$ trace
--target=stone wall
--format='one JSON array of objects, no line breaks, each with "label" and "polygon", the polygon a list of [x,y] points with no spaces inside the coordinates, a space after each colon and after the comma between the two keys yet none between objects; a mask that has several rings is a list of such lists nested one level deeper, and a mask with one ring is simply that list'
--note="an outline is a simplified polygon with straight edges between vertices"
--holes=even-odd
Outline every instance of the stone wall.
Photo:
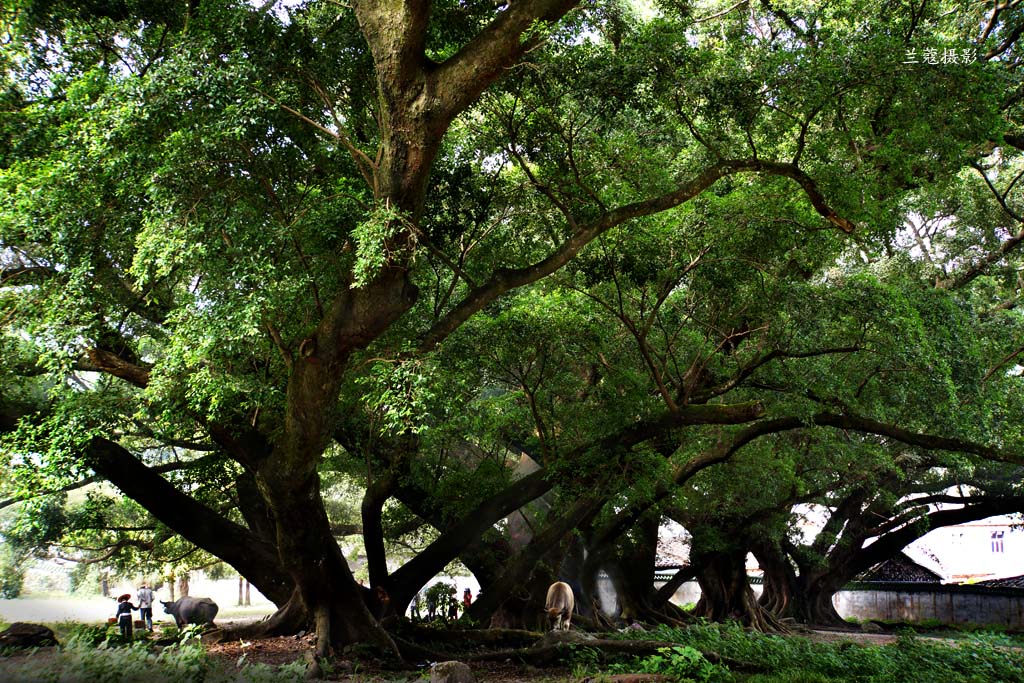
[{"label": "stone wall", "polygon": [[[851,584],[834,596],[833,601],[839,614],[844,618],[853,617],[859,620],[902,621],[918,623],[933,619],[944,624],[964,624],[997,625],[1024,631],[1024,589],[996,588],[968,585],[949,585],[930,583],[912,583],[888,582]],[[700,587],[692,580],[679,588],[672,601],[679,605],[694,604],[700,597]],[[751,581],[755,593],[760,594],[762,587],[758,582]]]},{"label": "stone wall", "polygon": [[917,583],[886,583],[882,584],[851,584],[834,596],[833,601],[838,613],[845,618],[854,617],[860,620],[873,620],[919,622],[934,620],[944,624],[973,624],[998,625],[1016,629],[1024,629],[1024,589],[1001,589],[964,585],[921,584]]}]

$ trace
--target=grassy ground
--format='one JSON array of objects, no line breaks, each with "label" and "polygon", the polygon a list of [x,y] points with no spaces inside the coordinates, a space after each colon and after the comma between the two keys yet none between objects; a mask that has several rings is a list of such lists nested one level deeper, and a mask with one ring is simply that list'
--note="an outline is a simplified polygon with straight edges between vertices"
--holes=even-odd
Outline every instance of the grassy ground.
[{"label": "grassy ground", "polygon": [[[635,673],[662,674],[671,680],[707,683],[1024,683],[1024,653],[1016,636],[987,632],[963,634],[956,641],[920,637],[908,631],[888,635],[884,645],[876,633],[871,639],[859,633],[795,636],[771,636],[749,632],[736,625],[701,623],[685,629],[660,629],[619,634],[621,638],[652,639],[675,644],[656,655],[637,658],[610,656],[583,643],[572,646],[568,658],[556,669],[505,662],[472,665],[479,681],[490,683],[602,683],[617,674]],[[93,621],[78,623],[65,620],[52,624],[62,645],[33,652],[0,652],[0,681],[14,683],[81,683],[124,682],[283,683],[301,680],[306,667],[303,655],[312,647],[312,636],[279,638],[253,642],[240,641],[203,647],[194,642],[166,647],[149,637],[129,646],[120,643],[115,629]],[[329,662],[322,678],[357,683],[383,681],[409,683],[430,677],[425,667],[397,670],[368,658],[365,649],[357,648],[362,654],[347,651]],[[167,623],[156,636],[173,635],[174,628]],[[255,610],[231,610],[246,618]],[[716,662],[720,656],[726,664],[713,664],[703,653]]]},{"label": "grassy ground", "polygon": [[663,653],[661,662],[646,668],[653,672],[678,673],[684,670],[693,680],[744,683],[1024,683],[1024,654],[1016,638],[1003,633],[982,632],[966,635],[955,641],[937,638],[921,638],[908,629],[900,631],[890,643],[883,645],[863,645],[855,634],[822,642],[815,637],[794,636],[786,637],[749,632],[734,624],[700,623],[685,629],[658,629],[653,634],[657,639],[678,643],[679,650],[716,653],[730,662],[728,671],[701,661],[691,662],[681,654],[673,660],[674,652]]}]

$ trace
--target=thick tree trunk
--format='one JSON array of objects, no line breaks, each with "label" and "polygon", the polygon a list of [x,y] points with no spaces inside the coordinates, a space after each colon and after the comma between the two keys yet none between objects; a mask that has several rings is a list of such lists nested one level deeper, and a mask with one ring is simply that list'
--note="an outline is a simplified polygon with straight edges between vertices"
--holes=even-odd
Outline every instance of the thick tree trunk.
[{"label": "thick tree trunk", "polygon": [[547,590],[557,578],[556,574],[550,570],[550,564],[545,563],[538,568],[518,589],[499,604],[497,608],[489,612],[481,611],[471,612],[471,618],[480,613],[480,623],[488,625],[492,628],[517,629],[532,631],[544,631],[548,625],[544,608]]},{"label": "thick tree trunk", "polygon": [[505,570],[495,582],[484,589],[483,593],[470,609],[470,615],[479,622],[496,612],[503,603],[521,591],[521,587],[529,585],[530,578],[546,558],[551,562],[552,554],[559,559],[547,569],[548,577],[554,577],[555,568],[560,564],[566,548],[565,544],[571,531],[591,519],[600,509],[602,501],[593,499],[583,499],[576,502],[561,514],[549,514],[547,522],[542,530],[510,560]]},{"label": "thick tree trunk", "polygon": [[[320,646],[368,640],[395,652],[394,644],[372,616],[331,532],[320,494],[317,468],[333,428],[339,390],[351,352],[369,345],[414,304],[417,293],[404,268],[415,243],[415,227],[422,215],[430,171],[449,123],[536,42],[523,34],[539,19],[556,21],[578,0],[525,0],[507,7],[481,35],[444,64],[434,69],[424,53],[431,3],[354,2],[355,13],[373,55],[378,89],[379,154],[376,162],[360,161],[378,205],[401,213],[386,247],[392,259],[362,287],[342,287],[336,292],[316,329],[300,345],[290,373],[283,433],[269,454],[252,464],[260,491],[273,520],[279,563],[293,581],[307,618],[315,615]],[[370,530],[376,580],[386,579],[374,528]],[[516,573],[505,582],[506,592],[523,582]],[[403,608],[416,590],[396,601]],[[542,553],[535,550],[525,561],[538,561]],[[548,540],[545,550],[558,541]]]},{"label": "thick tree trunk", "polygon": [[735,548],[704,551],[700,549],[695,534],[691,552],[691,561],[696,569],[702,595],[694,610],[695,615],[716,621],[736,620],[756,630],[767,632],[789,630],[768,611],[760,606],[747,578],[745,562],[746,548]]},{"label": "thick tree trunk", "polygon": [[699,616],[718,621],[729,619],[739,620],[748,625],[757,620],[750,617],[755,610],[756,600],[747,580],[744,562],[744,554],[740,551],[720,551],[702,554],[692,559],[698,567],[697,577],[702,593],[694,612]]},{"label": "thick tree trunk", "polygon": [[627,623],[631,623],[635,621],[648,621],[647,615],[649,608],[647,597],[631,575],[631,568],[613,559],[604,564],[604,568],[608,575],[614,588],[618,604],[618,618]]},{"label": "thick tree trunk", "polygon": [[623,608],[623,619],[628,611],[635,618],[645,619],[652,611],[655,595],[654,578],[657,550],[658,531],[660,520],[658,516],[648,514],[635,525],[630,536],[620,541],[620,549],[617,560],[612,566],[617,566],[623,570],[610,572],[616,585]]},{"label": "thick tree trunk", "polygon": [[361,517],[363,529],[363,541],[366,554],[370,586],[374,589],[381,587],[387,591],[388,573],[384,533],[382,523],[383,506],[391,495],[394,489],[395,477],[390,472],[371,482],[364,493],[361,505]]},{"label": "thick tree trunk", "polygon": [[357,642],[371,642],[386,652],[397,653],[394,644],[371,614],[364,600],[364,595],[354,578],[331,530],[324,506],[315,469],[299,482],[282,477],[279,470],[273,469],[258,474],[260,485],[272,507],[278,533],[277,541],[281,562],[295,583],[307,620],[315,618],[318,630],[318,642],[329,642],[338,647]]},{"label": "thick tree trunk", "polygon": [[840,626],[846,623],[835,609],[833,602],[834,595],[847,581],[843,578],[821,572],[812,572],[809,576],[798,576],[791,585],[791,590],[784,610],[775,613],[779,615],[788,617],[805,624],[819,626]]},{"label": "thick tree trunk", "polygon": [[843,621],[834,608],[832,600],[834,593],[846,583],[848,578],[845,572],[835,571],[815,570],[808,566],[803,567],[803,571],[799,576],[792,562],[779,545],[767,542],[754,544],[753,551],[764,572],[764,590],[759,600],[760,605],[777,617],[791,618],[797,621],[811,625],[841,625]]},{"label": "thick tree trunk", "polygon": [[791,584],[787,582],[787,577],[779,575],[773,575],[769,570],[765,568],[763,589],[758,601],[762,607],[777,616],[782,617],[788,614],[790,604],[793,600],[793,590]]},{"label": "thick tree trunk", "polygon": [[302,342],[289,379],[284,429],[272,451],[256,465],[256,482],[273,519],[279,562],[295,584],[308,618],[315,618],[319,629],[330,629],[328,641],[338,646],[356,642],[369,642],[397,655],[397,648],[368,609],[363,596],[333,535],[321,496],[318,467],[335,427],[339,390],[351,352],[373,341],[415,301],[415,291],[403,270],[388,266],[365,287],[340,291],[314,333]]},{"label": "thick tree trunk", "polygon": [[592,568],[588,560],[592,555],[583,539],[589,535],[589,529],[578,529],[571,539],[560,569],[558,573],[558,578],[573,587],[576,604],[576,610],[581,616],[594,617],[595,611],[599,609],[598,590],[597,582],[598,572],[596,568]]},{"label": "thick tree trunk", "polygon": [[[267,543],[272,545],[276,543],[276,530],[272,514],[262,497],[254,474],[250,471],[245,471],[235,479],[235,488],[238,495],[239,509],[248,528],[261,539]],[[288,600],[288,594],[285,594],[281,604]]]},{"label": "thick tree trunk", "polygon": [[797,590],[797,576],[796,571],[789,558],[778,544],[769,540],[762,542],[755,542],[750,546],[762,569],[764,582],[762,593],[758,603],[773,614],[779,617],[794,616],[790,608]]},{"label": "thick tree trunk", "polygon": [[814,581],[806,590],[798,592],[794,607],[804,618],[805,623],[813,625],[834,626],[840,626],[846,623],[836,610],[833,601],[834,596],[845,582],[827,581]]}]

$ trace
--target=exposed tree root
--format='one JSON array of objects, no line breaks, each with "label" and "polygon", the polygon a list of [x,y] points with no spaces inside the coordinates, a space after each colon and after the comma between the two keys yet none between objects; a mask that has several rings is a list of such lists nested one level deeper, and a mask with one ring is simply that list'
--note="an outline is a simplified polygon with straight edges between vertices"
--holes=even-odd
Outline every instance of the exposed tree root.
[{"label": "exposed tree root", "polygon": [[268,638],[285,635],[292,635],[306,627],[308,620],[308,615],[297,596],[293,596],[287,603],[267,618],[258,622],[231,627],[223,629],[225,640],[243,639],[255,639]]},{"label": "exposed tree root", "polygon": [[505,643],[513,644],[518,643],[526,644],[535,642],[544,636],[542,632],[519,629],[499,629],[440,630],[416,626],[413,630],[413,634],[417,637],[438,642],[467,643],[490,645]]},{"label": "exposed tree root", "polygon": [[467,658],[458,656],[447,652],[442,652],[428,648],[393,635],[392,638],[399,650],[404,660],[409,662],[444,661],[452,659],[459,659],[464,661]]},{"label": "exposed tree root", "polygon": [[672,603],[665,603],[658,607],[644,607],[638,616],[640,622],[652,624],[665,625],[680,628],[684,627],[694,621],[693,616]]},{"label": "exposed tree root", "polygon": [[[660,648],[677,647],[678,643],[655,640],[620,640],[594,639],[565,641],[546,644],[542,642],[528,648],[504,650],[486,653],[472,654],[460,657],[460,661],[494,661],[513,660],[536,666],[552,665],[570,658],[576,648],[584,647],[612,655],[644,656],[656,654]],[[715,664],[724,664],[734,671],[751,672],[764,671],[764,667],[750,663],[723,657],[713,652],[703,652],[704,657]]]},{"label": "exposed tree root", "polygon": [[[452,630],[444,631],[422,628],[416,628],[413,633],[413,638],[420,638],[444,645],[453,644],[464,646],[468,644],[489,647],[505,645],[501,652],[514,652],[526,649],[526,645],[535,643],[543,637],[543,633],[518,629]],[[393,634],[392,637],[405,659],[416,661],[441,661],[449,659],[466,659],[472,656],[446,650],[442,651],[428,647]]]},{"label": "exposed tree root", "polygon": [[582,683],[670,683],[679,679],[675,676],[660,674],[626,674],[608,675],[602,674],[595,677],[590,677],[583,679]]},{"label": "exposed tree root", "polygon": [[589,632],[607,632],[616,630],[616,625],[607,617],[600,613],[595,613],[594,617],[580,614],[573,614],[572,619],[572,625],[580,627]]}]

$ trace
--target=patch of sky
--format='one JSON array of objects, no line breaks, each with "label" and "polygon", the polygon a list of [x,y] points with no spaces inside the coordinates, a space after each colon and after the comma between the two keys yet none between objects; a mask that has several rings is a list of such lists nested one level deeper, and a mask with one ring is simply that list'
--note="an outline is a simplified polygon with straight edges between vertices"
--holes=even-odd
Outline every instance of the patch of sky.
[{"label": "patch of sky", "polygon": [[259,12],[270,12],[284,25],[290,24],[291,20],[291,12],[307,4],[306,0],[248,0],[248,4],[253,7]]}]

